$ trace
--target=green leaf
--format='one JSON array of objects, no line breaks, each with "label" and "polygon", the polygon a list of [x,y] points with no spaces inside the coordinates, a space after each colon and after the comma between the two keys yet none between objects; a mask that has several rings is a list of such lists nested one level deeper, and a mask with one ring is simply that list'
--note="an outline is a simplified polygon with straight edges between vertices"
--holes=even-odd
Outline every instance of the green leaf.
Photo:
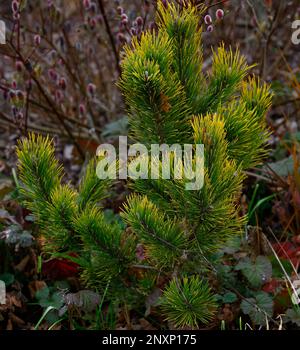
[{"label": "green leaf", "polygon": [[110,123],[105,126],[102,133],[102,137],[105,138],[116,138],[120,136],[118,135],[127,135],[128,133],[128,126],[129,128],[128,121],[128,117],[126,116],[118,120]]},{"label": "green leaf", "polygon": [[59,292],[53,293],[50,297],[45,299],[41,299],[39,302],[42,307],[46,308],[50,306],[57,310],[62,307],[63,303],[63,299],[61,293]]},{"label": "green leaf", "polygon": [[50,292],[48,287],[45,287],[41,289],[36,292],[35,297],[38,300],[44,300],[48,299]]},{"label": "green leaf", "polygon": [[7,273],[5,273],[0,275],[0,280],[4,282],[6,286],[8,286],[12,284],[14,282],[15,278],[13,274]]},{"label": "green leaf", "polygon": [[[272,255],[269,258],[272,265],[272,271],[273,269],[272,275],[273,277],[282,278],[284,275],[282,268],[279,263],[276,257]],[[289,276],[290,275],[291,275],[293,271],[293,268],[289,260],[279,258],[281,264]]]},{"label": "green leaf", "polygon": [[227,293],[223,296],[223,303],[232,303],[238,300],[237,295],[235,293],[229,292]]},{"label": "green leaf", "polygon": [[235,253],[240,249],[241,245],[241,237],[237,236],[232,236],[234,237],[230,237],[226,243],[226,245],[222,251],[223,252],[227,254],[231,255]]},{"label": "green leaf", "polygon": [[258,288],[268,281],[272,276],[272,266],[270,262],[266,257],[262,256],[257,256],[255,263],[251,262],[250,258],[246,258],[241,260],[235,268],[235,270],[241,270],[243,274],[248,280],[251,285],[255,288]]},{"label": "green leaf", "polygon": [[249,316],[254,324],[258,325],[266,325],[266,319],[272,317],[273,313],[273,303],[272,299],[267,293],[263,292],[260,292],[256,294],[255,298],[248,298],[242,301],[241,306],[241,308],[244,314],[249,315]]},{"label": "green leaf", "polygon": [[[285,177],[289,175],[295,174],[294,173],[294,160],[292,156],[290,156],[288,157],[283,159],[276,162],[270,163],[268,163],[268,167],[265,166],[264,169],[270,172],[269,168],[267,167],[271,168],[277,175]],[[298,168],[300,174],[300,167],[299,169]]]}]

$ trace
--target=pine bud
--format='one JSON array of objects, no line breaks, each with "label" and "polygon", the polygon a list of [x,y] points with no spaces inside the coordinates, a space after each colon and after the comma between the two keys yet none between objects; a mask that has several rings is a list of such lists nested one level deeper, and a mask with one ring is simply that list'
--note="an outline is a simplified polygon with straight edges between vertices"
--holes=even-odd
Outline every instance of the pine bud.
[{"label": "pine bud", "polygon": [[92,96],[94,96],[96,90],[96,86],[94,84],[90,83],[89,83],[87,87],[87,92]]},{"label": "pine bud", "polygon": [[55,95],[57,101],[60,102],[64,99],[64,95],[63,94],[60,90],[56,90]]},{"label": "pine bud", "polygon": [[95,18],[91,18],[89,22],[91,30],[92,29],[94,29],[96,27],[97,21]]},{"label": "pine bud", "polygon": [[210,15],[206,15],[204,18],[205,25],[206,23],[208,25],[212,23],[212,19]]},{"label": "pine bud", "polygon": [[18,72],[21,72],[22,71],[23,63],[21,61],[17,61],[16,64],[16,68]]},{"label": "pine bud", "polygon": [[12,102],[16,99],[16,95],[15,91],[11,90],[10,89],[8,96],[11,102],[12,100]]},{"label": "pine bud", "polygon": [[56,71],[53,69],[49,69],[48,71],[48,75],[50,78],[51,79],[54,81],[56,81],[58,79],[58,75]]},{"label": "pine bud", "polygon": [[213,25],[209,25],[207,28],[207,32],[212,32],[214,28],[213,29]]},{"label": "pine bud", "polygon": [[79,105],[79,109],[80,115],[83,115],[81,116],[85,115],[86,111],[85,105],[82,103]]},{"label": "pine bud", "polygon": [[13,0],[12,3],[12,9],[13,13],[17,13],[19,9],[19,4],[17,0]]},{"label": "pine bud", "polygon": [[216,18],[220,20],[223,19],[224,15],[224,11],[222,9],[218,9],[216,12]]},{"label": "pine bud", "polygon": [[94,15],[97,11],[97,6],[95,2],[92,2],[90,8],[90,10]]},{"label": "pine bud", "polygon": [[90,0],[83,0],[83,5],[86,10],[89,10],[91,6],[91,4]]},{"label": "pine bud", "polygon": [[139,17],[136,18],[136,21],[137,25],[141,27],[142,26],[144,21],[143,22],[143,18],[139,16]]},{"label": "pine bud", "polygon": [[117,34],[117,38],[120,43],[126,42],[126,38],[124,34],[120,32]]},{"label": "pine bud", "polygon": [[25,117],[24,116],[23,112],[19,111],[17,114],[17,119],[21,120]]},{"label": "pine bud", "polygon": [[133,36],[137,35],[137,32],[135,28],[133,26],[130,30],[132,36],[133,34]]},{"label": "pine bud", "polygon": [[23,92],[19,90],[17,92],[17,97],[19,101],[24,101],[25,97]]},{"label": "pine bud", "polygon": [[15,105],[19,108],[22,108],[24,106],[25,100],[25,94],[21,91],[17,91],[16,94],[16,101]]},{"label": "pine bud", "polygon": [[166,9],[168,6],[168,1],[166,0],[162,0],[162,3]]},{"label": "pine bud", "polygon": [[149,25],[149,30],[152,31],[156,30],[156,23],[153,21],[151,21]]},{"label": "pine bud", "polygon": [[34,42],[36,46],[39,46],[41,43],[41,39],[40,34],[39,36],[38,34],[34,36]]},{"label": "pine bud", "polygon": [[48,55],[50,63],[53,64],[54,64],[55,61],[57,57],[57,52],[55,50],[51,50]]},{"label": "pine bud", "polygon": [[67,85],[66,80],[63,76],[62,78],[60,78],[59,82],[59,86],[62,90],[66,90]]}]

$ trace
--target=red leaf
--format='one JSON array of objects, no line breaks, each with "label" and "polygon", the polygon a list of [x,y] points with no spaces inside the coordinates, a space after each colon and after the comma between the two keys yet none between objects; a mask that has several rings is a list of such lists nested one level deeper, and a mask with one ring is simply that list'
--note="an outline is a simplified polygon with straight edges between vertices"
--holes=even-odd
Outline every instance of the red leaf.
[{"label": "red leaf", "polygon": [[[69,277],[73,277],[77,274],[79,269],[79,265],[78,264],[67,259],[59,259],[55,258],[47,261],[43,263],[42,270],[43,275],[50,279],[55,280],[60,280],[65,279]],[[72,253],[71,256],[72,256],[76,255]]]},{"label": "red leaf", "polygon": [[300,261],[300,247],[295,247],[292,243],[288,242],[283,242],[285,243],[276,243],[272,245],[279,258],[287,260],[290,260],[295,267],[298,268]]},{"label": "red leaf", "polygon": [[295,247],[292,243],[288,242],[283,242],[285,243],[276,243],[272,244],[273,247],[279,258],[287,259],[293,253],[295,249]]},{"label": "red leaf", "polygon": [[262,288],[263,291],[270,293],[275,293],[278,288],[280,285],[280,283],[275,279],[271,279],[270,281],[265,284],[264,285]]}]

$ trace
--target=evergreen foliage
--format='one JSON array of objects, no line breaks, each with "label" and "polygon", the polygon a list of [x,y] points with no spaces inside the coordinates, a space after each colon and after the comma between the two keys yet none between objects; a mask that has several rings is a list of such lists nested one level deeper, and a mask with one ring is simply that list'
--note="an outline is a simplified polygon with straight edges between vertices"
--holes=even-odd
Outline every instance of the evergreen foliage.
[{"label": "evergreen foliage", "polygon": [[[76,252],[80,263],[82,279],[88,286],[103,289],[109,286],[109,295],[119,301],[141,306],[163,276],[163,294],[160,303],[166,318],[177,327],[196,327],[201,323],[206,323],[213,317],[215,308],[214,297],[205,279],[205,260],[233,235],[241,232],[245,220],[238,215],[238,198],[245,175],[242,170],[260,163],[267,153],[266,146],[269,134],[264,119],[271,102],[271,96],[267,86],[247,76],[250,68],[245,59],[238,51],[228,50],[222,45],[213,54],[212,71],[206,75],[202,72],[201,28],[197,28],[202,11],[188,4],[182,8],[175,4],[165,7],[158,1],[158,33],[147,32],[126,47],[122,68],[123,72],[120,85],[127,103],[132,139],[144,144],[204,144],[204,186],[201,190],[189,191],[185,188],[188,178],[177,179],[135,180],[131,185],[136,194],[129,196],[121,215],[128,227],[125,232],[118,223],[108,224],[102,212],[99,203],[106,195],[111,184],[110,180],[99,180],[96,175],[96,159],[91,160],[77,192],[68,184],[62,184],[62,170],[55,159],[53,143],[49,139],[33,135],[21,141],[18,148],[19,172],[23,185],[22,193],[26,199],[26,206],[32,210],[46,238],[46,248],[51,254]],[[137,245],[142,246],[144,256],[139,256],[136,252]]]},{"label": "evergreen foliage", "polygon": [[188,325],[192,327],[197,327],[199,321],[205,324],[210,321],[216,308],[216,303],[207,284],[200,279],[199,276],[193,276],[189,278],[185,276],[182,280],[174,279],[170,282],[169,286],[166,288],[162,302],[162,308],[167,316],[167,319],[178,326],[184,326]]}]

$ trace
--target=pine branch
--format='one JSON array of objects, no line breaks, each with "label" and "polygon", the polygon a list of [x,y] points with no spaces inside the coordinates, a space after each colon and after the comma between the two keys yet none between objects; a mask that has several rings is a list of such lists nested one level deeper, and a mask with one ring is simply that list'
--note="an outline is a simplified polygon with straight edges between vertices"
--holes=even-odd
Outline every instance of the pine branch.
[{"label": "pine branch", "polygon": [[122,231],[117,224],[113,225],[107,224],[103,215],[97,208],[87,207],[77,218],[74,223],[75,230],[80,236],[82,240],[84,248],[90,255],[94,265],[93,269],[95,270],[97,265],[99,269],[97,273],[98,278],[105,279],[109,276],[112,278],[116,278],[125,271],[131,261],[135,259],[135,248],[134,241],[131,237],[127,237],[126,241],[123,241]]},{"label": "pine branch", "polygon": [[203,58],[201,36],[202,33],[199,27],[199,17],[204,13],[205,7],[203,6],[201,10],[190,3],[187,6],[185,11],[181,12],[180,17],[178,11],[178,6],[171,4],[166,8],[160,1],[158,7],[159,11],[158,26],[161,33],[166,33],[170,40],[173,53],[172,69],[176,72],[178,78],[181,84],[184,88],[188,103],[192,111],[195,111],[201,91],[205,83],[204,76],[202,72]]},{"label": "pine branch", "polygon": [[123,91],[127,105],[129,109],[129,117],[133,138],[137,140],[143,140],[143,143],[147,145],[157,143],[164,144],[182,143],[188,139],[188,125],[184,122],[189,116],[189,110],[186,102],[186,98],[180,82],[176,80],[176,75],[171,71],[172,53],[170,46],[170,42],[166,36],[159,35],[158,37],[151,33],[147,33],[142,36],[140,43],[137,39],[132,40],[133,50],[129,47],[125,48],[126,57],[122,64],[123,72],[121,80],[119,84]]},{"label": "pine branch", "polygon": [[18,167],[20,178],[26,188],[21,191],[27,198],[28,205],[34,209],[36,208],[36,205],[41,204],[45,201],[49,201],[52,193],[60,183],[62,175],[62,167],[58,165],[57,159],[55,159],[53,143],[48,137],[44,138],[31,133],[28,138],[21,139],[18,144],[17,152],[18,160],[19,160]]},{"label": "pine branch", "polygon": [[245,78],[248,72],[252,67],[247,65],[245,57],[240,55],[239,50],[233,53],[232,49],[226,51],[224,44],[219,47],[217,51],[213,53],[213,60],[212,73],[208,76],[209,82],[206,90],[205,88],[199,100],[197,109],[194,114],[203,114],[216,111],[217,107],[223,104],[238,91],[244,78]]},{"label": "pine branch", "polygon": [[161,300],[161,305],[163,310],[167,316],[167,320],[171,321],[178,327],[188,326],[194,328],[199,327],[199,323],[208,323],[213,318],[217,305],[215,300],[208,285],[197,276],[193,276],[189,278],[184,276],[182,280],[179,280],[174,278],[166,289]]},{"label": "pine branch", "polygon": [[80,209],[85,209],[88,205],[92,206],[107,197],[109,188],[111,187],[112,183],[111,179],[103,180],[98,178],[96,171],[97,160],[94,157],[88,164],[86,169],[85,174],[80,183],[79,190],[79,194],[77,200],[78,205]]},{"label": "pine branch", "polygon": [[145,197],[135,196],[131,196],[126,206],[122,216],[127,223],[132,227],[133,231],[145,241],[147,254],[157,265],[161,266],[171,267],[175,265],[182,256],[186,247],[187,242],[186,237],[176,222],[167,218],[165,215],[159,212],[158,208]]}]

